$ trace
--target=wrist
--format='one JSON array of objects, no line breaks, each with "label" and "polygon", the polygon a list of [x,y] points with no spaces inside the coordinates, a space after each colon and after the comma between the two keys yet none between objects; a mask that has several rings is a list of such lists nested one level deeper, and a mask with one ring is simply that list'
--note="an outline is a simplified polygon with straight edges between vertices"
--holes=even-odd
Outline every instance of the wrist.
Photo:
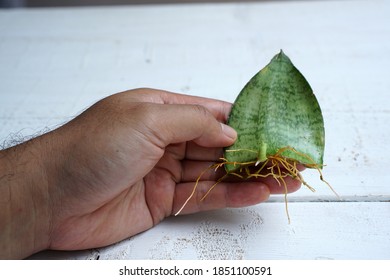
[{"label": "wrist", "polygon": [[15,259],[23,258],[48,247],[49,241],[51,214],[50,201],[46,171],[43,162],[45,155],[45,148],[43,145],[42,136],[19,145],[0,152],[0,229],[0,259],[4,258]]}]

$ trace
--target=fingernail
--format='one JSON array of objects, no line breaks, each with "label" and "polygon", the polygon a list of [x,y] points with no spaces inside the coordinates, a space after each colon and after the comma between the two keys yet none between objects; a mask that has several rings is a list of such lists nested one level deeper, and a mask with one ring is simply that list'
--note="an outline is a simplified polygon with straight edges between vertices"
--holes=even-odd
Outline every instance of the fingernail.
[{"label": "fingernail", "polygon": [[237,134],[235,130],[231,127],[222,123],[221,124],[222,130],[225,135],[234,140],[237,138]]}]

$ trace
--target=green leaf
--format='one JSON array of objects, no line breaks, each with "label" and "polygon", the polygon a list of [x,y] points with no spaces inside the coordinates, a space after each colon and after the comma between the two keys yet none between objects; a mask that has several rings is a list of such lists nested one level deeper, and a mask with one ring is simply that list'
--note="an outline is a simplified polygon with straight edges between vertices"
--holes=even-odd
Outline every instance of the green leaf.
[{"label": "green leaf", "polygon": [[281,50],[271,61],[268,65],[255,75],[244,87],[234,103],[227,123],[237,131],[238,139],[233,145],[225,149],[224,156],[228,163],[235,162],[236,164],[226,164],[225,168],[227,172],[239,169],[245,162],[261,162],[266,161],[268,157],[276,154],[283,148],[289,147],[293,149],[287,149],[279,155],[289,159],[309,166],[315,164],[321,169],[323,163],[324,145],[324,125],[321,110],[316,98],[309,84],[303,76]]}]

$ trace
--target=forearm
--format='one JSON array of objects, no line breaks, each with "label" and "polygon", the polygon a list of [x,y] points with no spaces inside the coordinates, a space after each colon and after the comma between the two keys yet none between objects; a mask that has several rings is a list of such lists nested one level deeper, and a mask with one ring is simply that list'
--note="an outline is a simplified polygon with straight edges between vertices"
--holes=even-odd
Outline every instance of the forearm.
[{"label": "forearm", "polygon": [[46,248],[49,242],[50,222],[48,181],[43,163],[43,159],[45,155],[45,151],[42,138],[37,138],[20,145],[1,151],[0,152],[0,259],[16,259],[23,258],[29,255]]}]

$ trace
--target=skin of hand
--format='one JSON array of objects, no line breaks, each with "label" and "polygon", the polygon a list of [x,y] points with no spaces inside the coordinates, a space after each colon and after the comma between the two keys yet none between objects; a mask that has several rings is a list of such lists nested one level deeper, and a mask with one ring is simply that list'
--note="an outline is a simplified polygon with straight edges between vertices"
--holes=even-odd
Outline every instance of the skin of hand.
[{"label": "skin of hand", "polygon": [[[70,122],[48,133],[27,142],[0,152],[0,219],[0,258],[22,258],[44,249],[67,250],[77,250],[108,245],[149,229],[167,217],[177,212],[193,190],[194,184],[200,173],[222,156],[222,147],[231,145],[236,140],[236,132],[225,124],[232,104],[226,102],[150,89],[137,89],[112,95],[98,102]],[[196,193],[180,214],[186,214],[227,207],[244,207],[267,200],[271,193],[284,193],[284,188],[271,178],[257,179],[253,181],[241,181],[236,179],[221,182],[201,203],[200,199],[222,174],[223,170],[211,170],[204,174],[199,182]],[[287,177],[289,192],[295,191],[301,186],[298,181]]]}]

